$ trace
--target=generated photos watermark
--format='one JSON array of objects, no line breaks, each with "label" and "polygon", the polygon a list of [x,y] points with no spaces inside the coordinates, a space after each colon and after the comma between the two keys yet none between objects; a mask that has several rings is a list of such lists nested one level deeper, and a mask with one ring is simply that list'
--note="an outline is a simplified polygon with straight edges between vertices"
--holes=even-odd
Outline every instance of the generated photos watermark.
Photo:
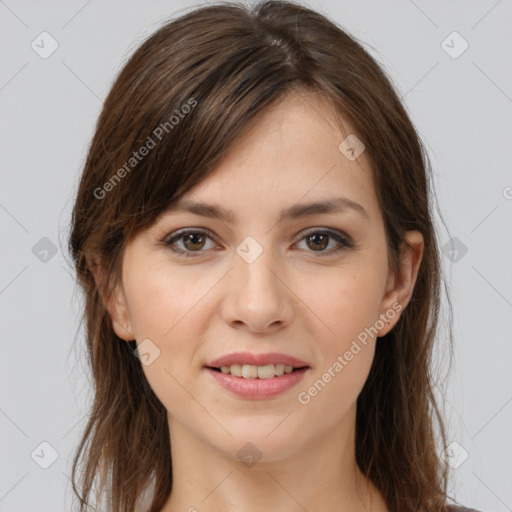
[{"label": "generated photos watermark", "polygon": [[166,134],[170,133],[193,108],[197,106],[197,100],[192,97],[178,109],[175,109],[174,113],[167,122],[161,124],[156,127],[143,145],[138,150],[133,152],[131,157],[114,173],[108,181],[104,183],[102,187],[97,187],[93,193],[98,200],[102,200],[124,177],[133,170],[144,157],[148,155],[151,150],[156,147]]},{"label": "generated photos watermark", "polygon": [[[333,363],[314,384],[304,391],[299,392],[297,397],[299,402],[303,405],[307,404],[325,388],[327,384],[341,372],[349,363],[364,347],[361,347],[356,340],[353,340],[349,350],[345,351],[343,355],[338,355],[336,359]],[[369,336],[373,337],[377,335],[379,330],[383,328],[386,322],[394,318],[402,309],[401,303],[394,303],[392,308],[388,309],[385,314],[381,314],[378,320],[371,327],[367,327],[357,335],[357,339],[363,346],[367,345]]]}]

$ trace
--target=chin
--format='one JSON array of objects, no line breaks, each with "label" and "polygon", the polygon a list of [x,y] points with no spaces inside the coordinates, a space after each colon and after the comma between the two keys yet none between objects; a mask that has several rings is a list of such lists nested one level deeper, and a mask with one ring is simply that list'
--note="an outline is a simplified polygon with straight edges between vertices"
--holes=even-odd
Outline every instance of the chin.
[{"label": "chin", "polygon": [[300,429],[290,417],[286,418],[288,413],[277,417],[273,415],[256,417],[252,416],[234,418],[231,422],[225,419],[222,423],[226,429],[233,437],[226,435],[216,436],[215,440],[210,438],[210,442],[220,450],[243,462],[246,458],[263,462],[272,462],[286,459],[300,451],[305,443],[306,433],[303,424]]}]

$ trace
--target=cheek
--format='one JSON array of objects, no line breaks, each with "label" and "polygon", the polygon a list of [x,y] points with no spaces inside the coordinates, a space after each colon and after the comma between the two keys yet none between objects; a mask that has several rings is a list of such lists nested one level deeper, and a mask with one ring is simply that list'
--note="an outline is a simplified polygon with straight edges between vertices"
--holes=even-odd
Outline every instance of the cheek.
[{"label": "cheek", "polygon": [[320,415],[326,407],[338,411],[338,418],[345,413],[356,400],[367,378],[373,361],[377,333],[372,328],[379,317],[378,313],[381,301],[381,284],[383,277],[377,264],[366,263],[359,266],[347,266],[334,273],[312,280],[307,304],[309,308],[320,321],[312,319],[315,325],[313,335],[316,341],[321,362],[309,381],[299,390],[306,393],[305,401],[309,400],[309,406]]},{"label": "cheek", "polygon": [[146,378],[153,391],[163,405],[170,414],[185,421],[187,415],[193,406],[189,393],[193,359],[197,349],[197,327],[194,326],[193,319],[196,312],[191,296],[188,286],[181,287],[174,282],[172,287],[167,280],[158,278],[154,275],[148,275],[147,279],[141,279],[141,284],[137,289],[136,300],[133,304],[133,315],[136,324],[135,331],[138,343],[147,339],[151,340],[150,349],[154,351],[155,357],[150,364],[141,366]]},{"label": "cheek", "polygon": [[[352,355],[351,361],[344,358],[342,352],[331,359],[325,367],[317,372],[308,383],[301,387],[297,399],[300,404],[298,407],[304,408],[304,412],[311,421],[316,421],[315,418],[322,418],[322,424],[321,429],[328,430],[338,424],[349,412],[354,407],[358,397],[367,379],[374,356],[374,342],[365,346],[361,345],[358,353]],[[342,357],[338,361],[338,355]]]},{"label": "cheek", "polygon": [[319,325],[323,325],[322,332],[322,338],[329,341],[328,346],[340,350],[349,345],[351,339],[373,325],[378,318],[382,297],[382,283],[383,277],[376,265],[372,267],[361,265],[357,267],[346,267],[336,272],[331,271],[322,276],[318,275],[307,281],[308,285],[298,294],[302,297],[307,297],[305,302],[312,312],[320,321]]},{"label": "cheek", "polygon": [[132,275],[125,286],[129,300],[129,309],[130,315],[137,339],[151,338],[158,342],[166,343],[174,337],[180,336],[186,325],[190,323],[192,318],[200,315],[206,301],[208,291],[218,282],[219,277],[210,273],[188,272],[184,269],[171,268],[169,263],[146,268]]},{"label": "cheek", "polygon": [[208,305],[208,293],[220,279],[216,272],[208,273],[193,272],[187,267],[181,268],[173,267],[167,262],[150,265],[138,261],[136,272],[134,266],[127,268],[124,288],[128,299],[130,317],[137,342],[140,343],[147,339],[151,340],[156,358],[148,365],[143,365],[143,370],[150,385],[158,397],[169,411],[176,411],[190,403],[190,397],[182,386],[188,388],[195,361],[195,357],[208,322],[204,322],[205,310]]},{"label": "cheek", "polygon": [[191,370],[189,362],[194,349],[193,343],[194,339],[190,332],[190,319],[198,300],[198,289],[189,281],[185,283],[175,271],[171,279],[169,270],[139,263],[135,272],[135,267],[127,267],[124,287],[127,298],[130,321],[138,344],[149,354],[150,364],[143,364],[143,370],[151,386],[161,401],[165,401],[166,396],[180,396],[180,388],[177,383],[186,379],[185,369]]},{"label": "cheek", "polygon": [[327,333],[315,336],[321,362],[307,383],[301,387],[302,397],[298,397],[300,403],[309,408],[310,417],[325,417],[325,410],[332,411],[331,418],[325,422],[324,428],[332,426],[343,417],[354,404],[366,381],[373,361],[377,339],[372,327],[378,318],[377,310],[380,296],[371,287],[371,282],[364,278],[347,280],[341,278],[338,286],[331,288],[329,293],[318,297],[315,308],[319,311],[323,322],[329,329],[320,326],[316,333]]}]

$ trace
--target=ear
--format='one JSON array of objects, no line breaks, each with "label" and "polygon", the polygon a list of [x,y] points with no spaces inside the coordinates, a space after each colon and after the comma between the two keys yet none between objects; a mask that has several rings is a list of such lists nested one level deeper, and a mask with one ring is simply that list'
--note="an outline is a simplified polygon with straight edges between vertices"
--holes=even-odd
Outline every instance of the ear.
[{"label": "ear", "polygon": [[112,276],[107,276],[106,268],[97,254],[94,254],[91,258],[90,265],[91,271],[94,277],[96,285],[104,306],[109,313],[114,331],[118,337],[127,341],[134,340],[135,338],[124,291],[121,283],[112,284]]},{"label": "ear", "polygon": [[400,267],[397,274],[390,272],[387,280],[386,287],[382,303],[380,318],[386,323],[383,328],[379,330],[377,337],[382,337],[390,331],[398,321],[401,313],[406,307],[412,296],[423,254],[424,246],[424,242],[423,235],[418,231],[407,231],[405,237],[406,239],[402,248],[402,253],[400,259]]}]

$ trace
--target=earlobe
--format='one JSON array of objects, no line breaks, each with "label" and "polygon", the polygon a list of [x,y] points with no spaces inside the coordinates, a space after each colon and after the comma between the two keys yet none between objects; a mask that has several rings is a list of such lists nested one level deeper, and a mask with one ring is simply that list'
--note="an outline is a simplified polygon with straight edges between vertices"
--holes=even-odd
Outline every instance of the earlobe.
[{"label": "earlobe", "polygon": [[416,282],[423,255],[424,245],[423,235],[418,231],[408,231],[405,236],[405,241],[401,252],[399,272],[395,275],[389,275],[383,300],[380,318],[383,319],[386,325],[380,330],[377,336],[381,337],[388,333],[397,323],[401,313],[407,306],[412,296]]},{"label": "earlobe", "polygon": [[135,339],[129,316],[125,295],[120,284],[116,284],[112,286],[106,274],[105,267],[100,263],[100,259],[96,256],[93,256],[90,266],[96,285],[104,306],[110,315],[114,331],[118,337],[126,341],[130,341]]}]

